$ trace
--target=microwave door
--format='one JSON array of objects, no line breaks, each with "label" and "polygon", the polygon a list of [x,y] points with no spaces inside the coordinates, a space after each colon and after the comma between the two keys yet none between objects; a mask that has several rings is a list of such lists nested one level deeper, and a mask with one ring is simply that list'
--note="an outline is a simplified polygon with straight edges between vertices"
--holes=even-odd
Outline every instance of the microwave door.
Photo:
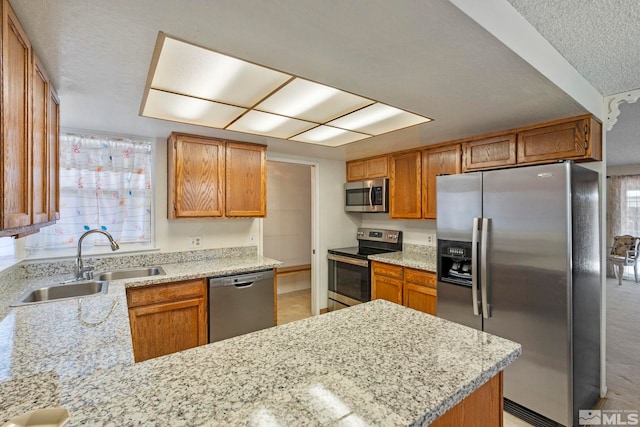
[{"label": "microwave door", "polygon": [[352,212],[365,212],[369,206],[369,188],[365,187],[365,182],[354,182],[345,184],[345,211]]}]

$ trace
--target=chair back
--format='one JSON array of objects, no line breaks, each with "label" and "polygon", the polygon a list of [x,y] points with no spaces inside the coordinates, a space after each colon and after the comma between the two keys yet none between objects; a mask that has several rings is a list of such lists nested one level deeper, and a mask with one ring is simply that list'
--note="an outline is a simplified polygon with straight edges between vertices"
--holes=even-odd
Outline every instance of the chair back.
[{"label": "chair back", "polygon": [[640,242],[640,238],[634,237],[630,235],[624,235],[620,236],[615,236],[613,242],[611,250],[611,255],[625,257],[628,251],[637,251]]}]

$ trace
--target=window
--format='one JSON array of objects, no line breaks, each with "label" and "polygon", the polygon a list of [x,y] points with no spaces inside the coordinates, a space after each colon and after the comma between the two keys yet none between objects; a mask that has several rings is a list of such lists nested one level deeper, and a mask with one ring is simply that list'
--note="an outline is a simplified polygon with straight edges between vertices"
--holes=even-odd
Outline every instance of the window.
[{"label": "window", "polygon": [[[152,180],[153,151],[151,141],[90,135],[62,134],[60,140],[60,218],[55,225],[44,228],[37,234],[27,237],[25,248],[29,255],[37,255],[76,247],[78,239],[85,231],[96,228],[109,232],[120,244],[152,245]],[[96,234],[83,240],[83,245],[104,245],[109,243],[103,236]]]}]

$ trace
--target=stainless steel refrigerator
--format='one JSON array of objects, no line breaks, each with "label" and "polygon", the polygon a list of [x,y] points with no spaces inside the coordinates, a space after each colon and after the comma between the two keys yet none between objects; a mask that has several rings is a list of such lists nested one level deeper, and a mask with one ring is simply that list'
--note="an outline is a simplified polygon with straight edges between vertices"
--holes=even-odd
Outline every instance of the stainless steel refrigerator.
[{"label": "stainless steel refrigerator", "polygon": [[505,409],[536,425],[553,425],[552,421],[567,426],[578,425],[578,410],[592,408],[599,398],[600,372],[600,258],[598,173],[568,162],[553,164],[437,177],[437,217],[438,263],[437,315],[520,343],[523,348],[522,356],[504,372]]}]

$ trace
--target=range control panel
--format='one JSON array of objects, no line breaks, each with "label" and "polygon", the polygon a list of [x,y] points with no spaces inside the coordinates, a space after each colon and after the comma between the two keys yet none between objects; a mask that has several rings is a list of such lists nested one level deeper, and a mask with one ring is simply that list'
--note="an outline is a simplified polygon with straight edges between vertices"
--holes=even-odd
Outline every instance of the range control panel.
[{"label": "range control panel", "polygon": [[363,240],[374,241],[390,243],[397,243],[400,237],[401,233],[400,231],[390,230],[375,229],[363,228],[359,228],[357,234],[357,240]]}]

